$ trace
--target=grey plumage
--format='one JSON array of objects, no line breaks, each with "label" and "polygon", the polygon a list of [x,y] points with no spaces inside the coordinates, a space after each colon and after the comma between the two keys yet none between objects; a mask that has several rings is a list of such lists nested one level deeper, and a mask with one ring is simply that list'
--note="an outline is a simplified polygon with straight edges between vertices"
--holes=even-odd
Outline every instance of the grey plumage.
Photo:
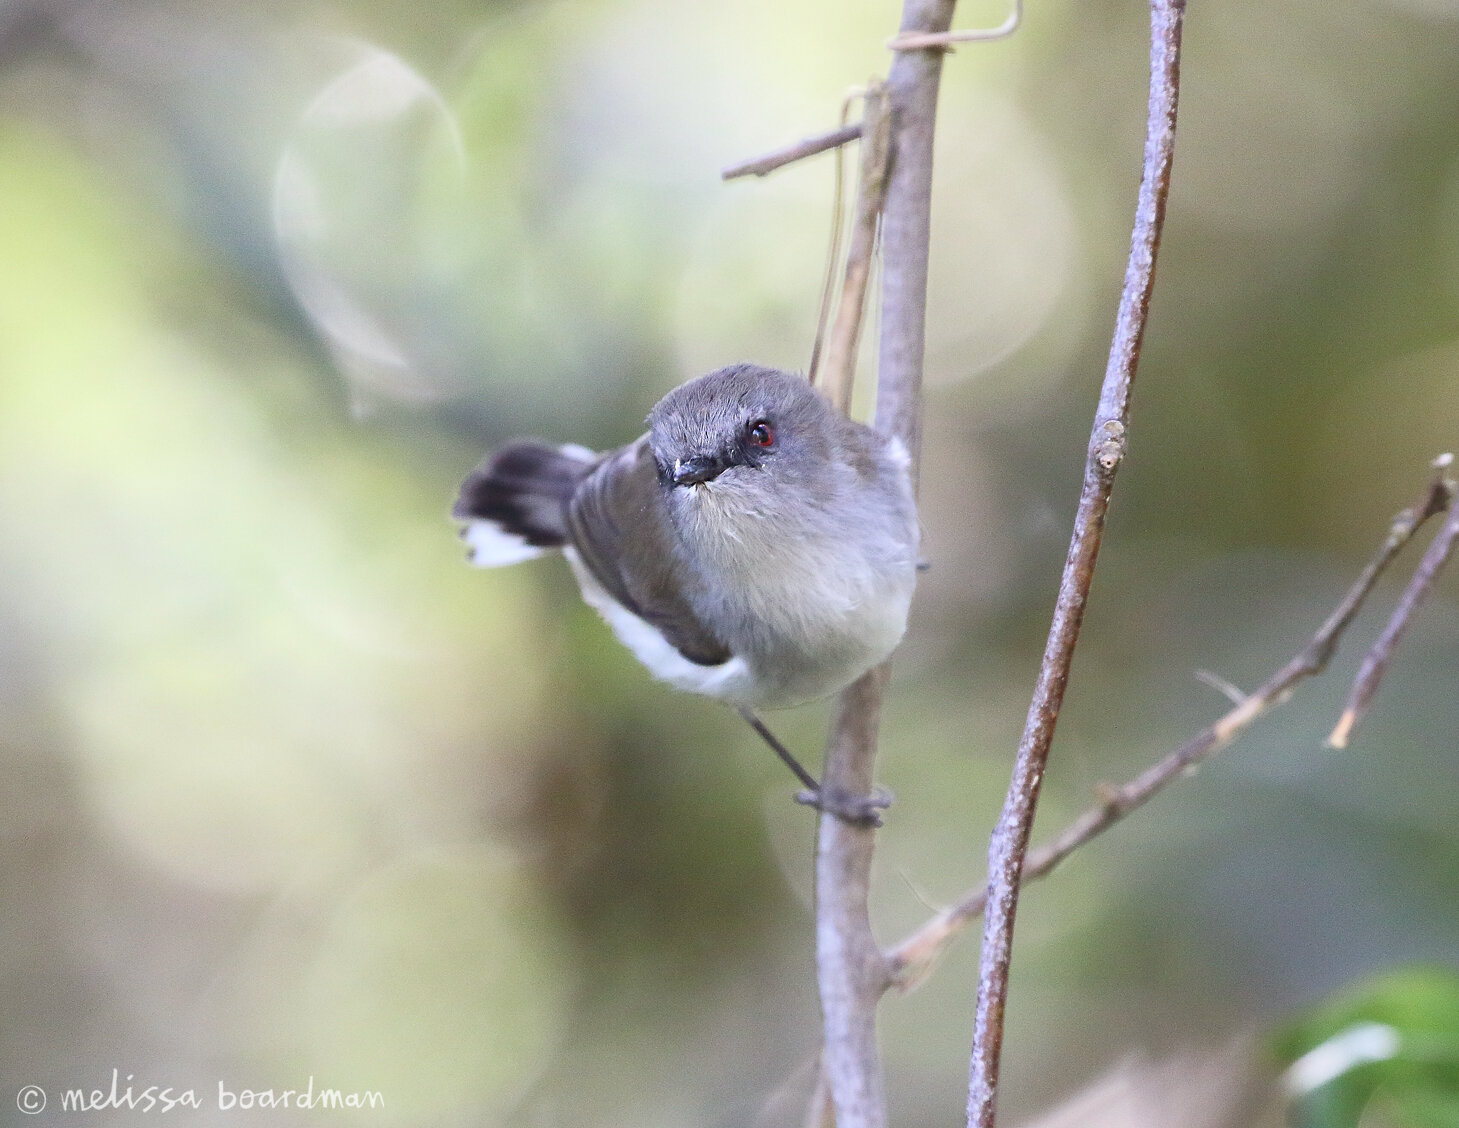
[{"label": "grey plumage", "polygon": [[660,632],[675,650],[696,666],[718,666],[733,657],[729,646],[695,613],[703,598],[663,505],[664,485],[646,436],[602,460],[577,489],[565,509],[571,543],[581,564],[612,598]]},{"label": "grey plumage", "polygon": [[719,370],[674,389],[651,411],[648,434],[622,448],[593,458],[581,450],[520,441],[501,449],[466,480],[454,511],[483,564],[506,563],[561,544],[587,597],[653,673],[679,686],[753,708],[790,706],[834,692],[889,655],[903,633],[916,574],[918,530],[905,450],[898,443],[840,415],[800,377],[747,363]]}]

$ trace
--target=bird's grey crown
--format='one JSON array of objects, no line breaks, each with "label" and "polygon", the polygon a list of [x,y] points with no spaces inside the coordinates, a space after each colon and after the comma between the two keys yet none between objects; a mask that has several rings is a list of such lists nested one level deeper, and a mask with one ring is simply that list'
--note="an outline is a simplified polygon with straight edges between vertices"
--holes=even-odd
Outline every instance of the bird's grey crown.
[{"label": "bird's grey crown", "polygon": [[744,363],[724,368],[683,384],[666,395],[648,415],[649,441],[662,478],[672,482],[677,467],[694,464],[721,469],[742,465],[759,465],[770,455],[747,441],[747,428],[762,420],[770,422],[780,441],[809,433],[832,409],[803,377],[759,365]]}]

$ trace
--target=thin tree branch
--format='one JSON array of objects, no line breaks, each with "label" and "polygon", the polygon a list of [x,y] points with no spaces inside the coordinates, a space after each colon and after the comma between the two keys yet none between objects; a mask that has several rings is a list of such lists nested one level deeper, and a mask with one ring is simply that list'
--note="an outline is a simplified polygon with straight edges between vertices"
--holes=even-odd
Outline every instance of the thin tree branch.
[{"label": "thin tree branch", "polygon": [[[887,1125],[883,1081],[875,1027],[875,1013],[886,971],[885,958],[872,934],[868,913],[869,875],[874,843],[874,825],[858,825],[830,813],[822,813],[819,825],[816,876],[816,955],[823,1020],[823,1071],[832,1097],[837,1128],[883,1128]],[[857,797],[872,793],[874,760],[882,697],[890,669],[885,663],[856,681],[839,697],[822,777],[822,790],[834,796]]]},{"label": "thin tree branch", "polygon": [[1017,897],[1036,804],[1092,580],[1114,478],[1124,453],[1130,397],[1153,286],[1155,261],[1169,187],[1179,84],[1179,54],[1184,0],[1153,0],[1151,8],[1151,72],[1148,122],[1143,171],[1120,310],[1090,442],[1079,506],[1050,632],[1003,811],[992,836],[989,853],[989,881],[968,1099],[968,1124],[977,1128],[993,1128]]},{"label": "thin tree branch", "polygon": [[[1050,842],[1028,855],[1021,874],[1024,881],[1045,877],[1072,852],[1089,842],[1242,735],[1257,718],[1287,701],[1298,684],[1325,671],[1342,637],[1387,567],[1427,520],[1451,507],[1456,486],[1439,474],[1418,504],[1395,515],[1383,544],[1331,614],[1307,644],[1264,683],[1221,718],[1123,786],[1102,789],[1099,803],[1086,811]],[[988,890],[983,886],[933,918],[890,950],[890,988],[909,991],[925,978],[945,950],[984,910]],[[1445,529],[1455,524],[1452,516]]]},{"label": "thin tree branch", "polygon": [[[1345,748],[1354,730],[1368,712],[1397,645],[1416,611],[1427,597],[1437,577],[1459,541],[1459,507],[1450,506],[1449,517],[1429,547],[1384,630],[1365,656],[1341,717],[1326,743],[1337,748]],[[1445,488],[1451,500],[1454,484],[1444,479],[1444,471],[1453,463],[1453,456],[1447,453],[1434,461],[1439,477],[1431,495],[1436,506]]]},{"label": "thin tree branch", "polygon": [[747,176],[762,177],[786,165],[844,145],[861,136],[862,126],[857,122],[820,135],[807,138],[795,144],[723,169],[720,176],[726,181]]},{"label": "thin tree branch", "polygon": [[[940,51],[898,53],[890,69],[887,86],[893,118],[892,166],[883,218],[882,312],[876,421],[879,429],[902,439],[913,458],[914,475],[920,465],[922,372],[925,344],[925,316],[930,230],[933,136],[943,57]],[[954,0],[905,0],[900,31],[935,33],[948,30],[955,5]]]},{"label": "thin tree branch", "polygon": [[[883,217],[882,322],[875,424],[882,432],[899,438],[911,453],[914,481],[920,452],[922,371],[929,244],[933,132],[942,60],[941,52],[915,52],[896,55],[885,88],[892,116],[891,159]],[[882,1066],[876,1042],[876,1007],[885,989],[887,962],[871,931],[867,902],[875,837],[873,828],[855,826],[825,813],[820,820],[816,866],[817,964],[824,1032],[823,1068],[839,1128],[883,1128],[887,1124]],[[885,664],[863,676],[840,696],[821,786],[849,795],[868,795],[872,788],[880,705],[890,668]],[[902,32],[941,32],[949,28],[956,0],[903,0]]]}]

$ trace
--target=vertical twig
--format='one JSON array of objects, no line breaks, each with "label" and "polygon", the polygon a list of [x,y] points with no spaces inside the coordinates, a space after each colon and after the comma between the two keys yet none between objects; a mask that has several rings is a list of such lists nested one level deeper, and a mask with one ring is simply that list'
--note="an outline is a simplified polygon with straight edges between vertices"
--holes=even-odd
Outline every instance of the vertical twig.
[{"label": "vertical twig", "polygon": [[[901,438],[912,455],[914,476],[920,449],[921,384],[929,239],[933,128],[942,59],[941,51],[900,53],[894,60],[885,86],[892,115],[891,166],[883,215],[882,311],[876,425],[881,431]],[[887,962],[872,933],[867,908],[875,831],[823,814],[820,824],[816,867],[817,963],[825,1037],[823,1064],[839,1128],[884,1128],[886,1115],[882,1068],[876,1042],[875,1013],[887,979]],[[822,779],[823,786],[851,796],[871,793],[881,696],[890,672],[884,666],[865,675],[841,695]],[[903,32],[940,32],[950,27],[955,0],[905,0],[901,25]]]},{"label": "vertical twig", "polygon": [[[877,427],[901,438],[912,455],[914,474],[920,465],[922,378],[924,352],[934,126],[944,52],[935,50],[900,52],[893,61],[886,84],[893,116],[892,163],[883,218],[882,312],[878,374]],[[900,33],[940,33],[951,27],[954,0],[905,0]]]},{"label": "vertical twig", "polygon": [[[816,938],[817,969],[823,1016],[823,1071],[831,1094],[838,1128],[884,1128],[886,1116],[882,1071],[876,1040],[875,1014],[886,973],[886,960],[871,931],[868,909],[870,867],[874,845],[874,826],[852,824],[829,813],[822,815],[819,826],[816,874],[817,927]],[[889,673],[885,664],[860,678],[839,697],[822,778],[822,787],[843,795],[860,796],[872,793],[874,761],[882,695]]]},{"label": "vertical twig", "polygon": [[1005,804],[989,845],[989,879],[968,1102],[968,1124],[977,1128],[993,1128],[1014,924],[1020,880],[1039,792],[1092,580],[1114,478],[1124,453],[1130,396],[1147,316],[1171,170],[1179,79],[1179,56],[1184,0],[1152,0],[1149,113],[1143,168],[1129,258],[1113,342],[1092,431],[1078,511],[1051,627]]}]

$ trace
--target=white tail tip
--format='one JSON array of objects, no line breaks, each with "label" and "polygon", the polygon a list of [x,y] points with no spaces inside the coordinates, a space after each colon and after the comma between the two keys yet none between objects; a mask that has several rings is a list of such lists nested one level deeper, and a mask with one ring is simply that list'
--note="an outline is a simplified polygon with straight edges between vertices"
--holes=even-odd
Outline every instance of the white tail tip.
[{"label": "white tail tip", "polygon": [[477,520],[469,523],[462,529],[461,535],[468,547],[468,557],[471,564],[478,567],[499,567],[517,563],[544,555],[549,550],[531,545],[520,535],[506,532],[493,522],[485,520]]}]

